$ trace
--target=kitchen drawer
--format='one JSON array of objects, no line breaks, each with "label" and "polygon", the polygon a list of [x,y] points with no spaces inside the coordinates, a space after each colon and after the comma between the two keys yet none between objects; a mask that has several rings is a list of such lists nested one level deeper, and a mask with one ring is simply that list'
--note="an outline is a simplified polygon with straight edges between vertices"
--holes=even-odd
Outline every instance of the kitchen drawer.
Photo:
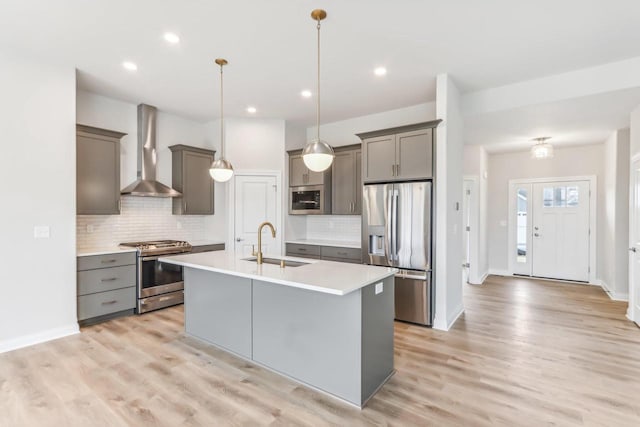
[{"label": "kitchen drawer", "polygon": [[286,252],[291,256],[305,256],[314,257],[314,256],[318,257],[321,255],[320,246],[288,243],[286,245]]},{"label": "kitchen drawer", "polygon": [[349,248],[337,247],[323,246],[321,249],[321,255],[323,259],[328,258],[335,258],[347,260],[347,259],[361,261],[362,258],[361,249],[357,248]]},{"label": "kitchen drawer", "polygon": [[339,258],[327,257],[323,256],[322,259],[324,261],[330,261],[346,263],[361,264],[362,264],[361,260],[360,259],[356,260],[356,259],[343,258]]},{"label": "kitchen drawer", "polygon": [[101,268],[114,267],[126,265],[132,265],[136,264],[136,252],[123,252],[121,253],[117,253],[89,256],[81,256],[77,257],[77,270],[81,271]]},{"label": "kitchen drawer", "polygon": [[193,246],[191,252],[192,253],[198,253],[212,251],[218,251],[225,250],[225,244],[212,244],[208,245],[205,245]]},{"label": "kitchen drawer", "polygon": [[127,288],[81,296],[78,297],[78,320],[82,320],[117,312],[132,309],[136,306],[136,287]]},{"label": "kitchen drawer", "polygon": [[79,296],[129,287],[136,286],[136,265],[126,265],[126,266],[80,271],[77,274],[77,278],[78,286],[77,290]]}]

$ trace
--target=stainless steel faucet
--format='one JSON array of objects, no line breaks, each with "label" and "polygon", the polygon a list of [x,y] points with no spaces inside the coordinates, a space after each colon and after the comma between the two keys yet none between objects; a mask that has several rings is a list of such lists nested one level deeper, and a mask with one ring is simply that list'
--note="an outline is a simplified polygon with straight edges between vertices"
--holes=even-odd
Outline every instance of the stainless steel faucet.
[{"label": "stainless steel faucet", "polygon": [[257,264],[262,264],[263,262],[262,244],[261,237],[262,230],[264,226],[268,226],[271,230],[272,234],[272,237],[275,238],[276,236],[276,231],[274,227],[270,222],[266,221],[259,225],[258,230],[258,249],[257,253],[252,253],[252,255],[257,257]]}]

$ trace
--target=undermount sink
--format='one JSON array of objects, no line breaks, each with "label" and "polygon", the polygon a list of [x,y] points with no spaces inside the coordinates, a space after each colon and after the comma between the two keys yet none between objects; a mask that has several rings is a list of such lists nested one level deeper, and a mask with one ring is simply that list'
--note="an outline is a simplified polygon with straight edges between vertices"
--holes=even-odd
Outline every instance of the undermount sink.
[{"label": "undermount sink", "polygon": [[[289,260],[284,260],[285,267],[299,267],[304,265],[308,265],[309,263],[297,261]],[[282,260],[278,258],[271,258],[263,257],[263,263],[267,264],[280,265]],[[243,258],[243,260],[257,262],[257,257],[251,257],[249,258]]]}]

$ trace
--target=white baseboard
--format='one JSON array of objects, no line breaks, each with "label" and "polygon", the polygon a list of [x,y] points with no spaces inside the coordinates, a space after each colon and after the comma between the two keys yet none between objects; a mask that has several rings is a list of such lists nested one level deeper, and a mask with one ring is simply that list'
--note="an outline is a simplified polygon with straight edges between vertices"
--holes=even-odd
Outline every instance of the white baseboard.
[{"label": "white baseboard", "polygon": [[487,273],[487,275],[507,276],[512,276],[512,275],[509,271],[505,270],[492,269],[490,268]]},{"label": "white baseboard", "polygon": [[620,293],[611,291],[610,286],[605,282],[599,279],[595,281],[594,285],[599,285],[607,294],[611,300],[618,301],[628,301],[628,294],[626,293]]},{"label": "white baseboard", "polygon": [[79,333],[79,328],[77,323],[69,325],[44,331],[3,341],[0,341],[0,353],[6,352],[33,345]]},{"label": "white baseboard", "polygon": [[482,285],[490,273],[486,272],[480,275],[480,279],[477,281],[469,281],[468,284],[477,286]]},{"label": "white baseboard", "polygon": [[461,303],[460,306],[455,310],[453,315],[451,316],[449,321],[446,321],[440,317],[436,316],[434,320],[433,328],[438,330],[447,331],[453,326],[458,319],[464,312],[464,307]]}]

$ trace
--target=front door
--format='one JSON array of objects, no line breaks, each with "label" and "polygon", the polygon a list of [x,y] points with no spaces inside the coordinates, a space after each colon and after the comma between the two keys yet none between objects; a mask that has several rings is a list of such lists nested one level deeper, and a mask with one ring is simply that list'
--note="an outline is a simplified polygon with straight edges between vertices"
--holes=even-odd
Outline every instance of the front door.
[{"label": "front door", "polygon": [[533,187],[532,256],[532,275],[539,277],[589,282],[590,242],[589,232],[590,222],[590,186],[589,181],[568,181],[562,182],[534,183]]},{"label": "front door", "polygon": [[629,274],[630,284],[629,307],[629,315],[636,323],[640,324],[640,159],[632,162],[631,173],[631,193],[630,244]]},{"label": "front door", "polygon": [[[277,180],[276,176],[262,175],[235,175],[234,208],[235,212],[234,223],[234,237],[235,251],[238,256],[250,257],[253,246],[257,252],[257,231],[260,224],[265,221],[270,221],[276,228],[278,224],[278,201]],[[276,239],[272,237],[269,227],[264,227],[262,235],[262,254],[281,255],[281,242],[283,231],[276,229]]]}]

